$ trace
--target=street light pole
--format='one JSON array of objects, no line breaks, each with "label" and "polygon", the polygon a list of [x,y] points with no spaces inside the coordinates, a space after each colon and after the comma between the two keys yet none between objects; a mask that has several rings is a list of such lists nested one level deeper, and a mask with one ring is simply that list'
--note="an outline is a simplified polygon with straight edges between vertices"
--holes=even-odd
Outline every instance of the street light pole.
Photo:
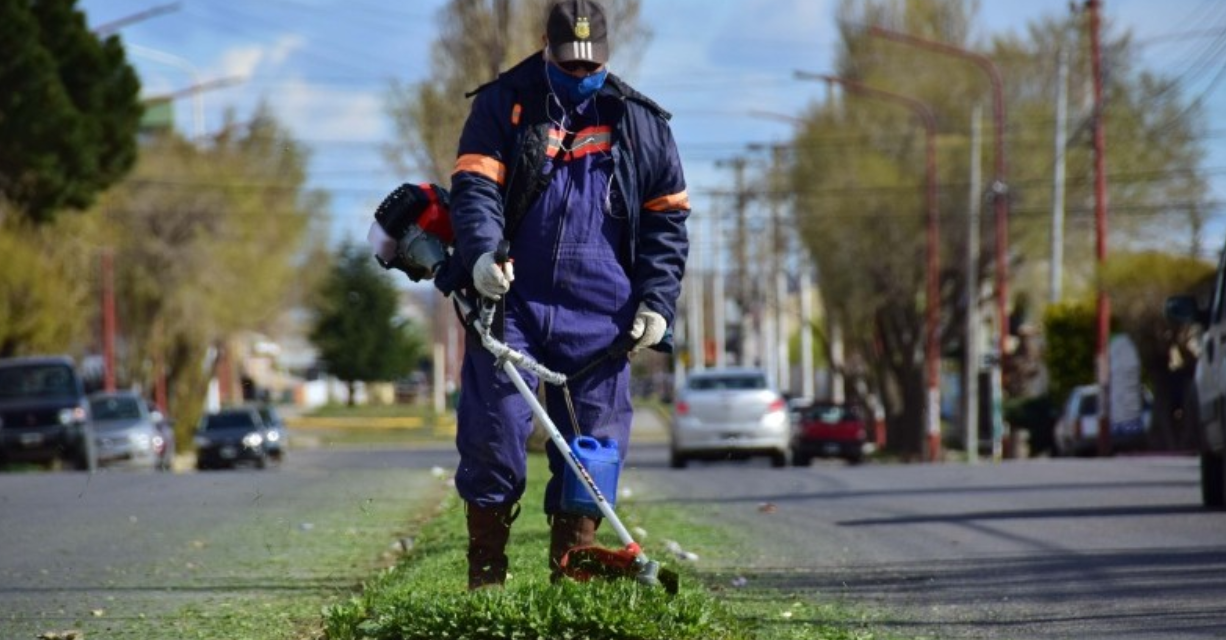
[{"label": "street light pole", "polygon": [[934,462],[940,460],[940,412],[939,363],[939,215],[937,185],[936,144],[936,119],[927,104],[904,95],[868,87],[857,82],[839,77],[795,71],[795,76],[800,79],[819,80],[838,84],[853,93],[901,105],[911,110],[921,122],[925,130],[925,141],[926,261],[925,340],[925,374],[927,387],[926,426],[926,443],[929,459]]},{"label": "street light pole", "polygon": [[1004,136],[1006,121],[1006,106],[1004,101],[1003,82],[999,69],[991,59],[984,55],[947,44],[924,39],[873,25],[868,31],[869,35],[943,54],[969,60],[981,68],[988,76],[992,86],[993,119],[995,146],[995,175],[991,190],[995,208],[996,297],[998,322],[997,350],[1002,366],[1002,375],[1006,343],[1009,331],[1007,313],[1008,279],[1008,241],[1009,200],[1006,175],[1007,171],[1006,146]]}]

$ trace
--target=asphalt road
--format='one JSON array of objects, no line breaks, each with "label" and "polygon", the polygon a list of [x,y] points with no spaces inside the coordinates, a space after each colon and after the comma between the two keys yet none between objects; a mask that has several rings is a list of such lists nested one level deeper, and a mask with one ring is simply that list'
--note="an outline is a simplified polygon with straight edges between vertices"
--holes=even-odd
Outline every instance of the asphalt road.
[{"label": "asphalt road", "polygon": [[[712,525],[726,527],[743,540],[738,549],[703,554],[698,565],[721,581],[742,578],[749,586],[869,607],[875,623],[903,638],[1164,638],[1226,638],[1226,514],[1201,510],[1194,458],[1121,458],[1106,460],[1041,460],[972,466],[816,463],[810,468],[771,469],[762,459],[743,463],[694,463],[686,470],[670,470],[658,425],[645,417],[622,480],[638,501],[691,506]],[[333,590],[341,595],[368,575],[369,562],[320,570],[293,548],[325,549],[336,536],[370,535],[376,551],[439,489],[431,467],[454,468],[455,454],[444,445],[437,450],[367,449],[292,451],[286,464],[274,470],[175,474],[83,473],[0,474],[0,639],[31,638],[49,629],[85,628],[89,638],[120,637],[95,631],[122,627],[126,619],[167,614],[203,597],[243,598],[243,593]]]},{"label": "asphalt road", "polygon": [[694,507],[709,522],[729,527],[747,543],[743,552],[707,553],[698,563],[727,581],[774,590],[781,599],[792,593],[872,608],[876,624],[904,638],[1116,639],[1125,638],[1182,639],[1226,638],[1226,514],[1201,510],[1196,461],[1192,458],[1135,457],[1100,460],[1038,460],[980,464],[904,465],[817,463],[808,468],[771,469],[764,461],[694,464],[684,470],[669,470],[664,445],[632,448],[635,461],[626,481],[652,488],[638,499]]},{"label": "asphalt road", "polygon": [[[369,575],[373,564],[419,511],[437,503],[441,480],[430,471],[434,465],[454,466],[454,454],[446,450],[369,449],[291,451],[280,468],[195,473],[101,472],[93,475],[77,472],[0,474],[0,640],[33,639],[49,631],[82,630],[88,639],[177,637],[168,629],[183,622],[183,611],[236,611],[269,597],[330,594],[342,597]],[[347,550],[354,558],[336,557],[337,548]]]}]

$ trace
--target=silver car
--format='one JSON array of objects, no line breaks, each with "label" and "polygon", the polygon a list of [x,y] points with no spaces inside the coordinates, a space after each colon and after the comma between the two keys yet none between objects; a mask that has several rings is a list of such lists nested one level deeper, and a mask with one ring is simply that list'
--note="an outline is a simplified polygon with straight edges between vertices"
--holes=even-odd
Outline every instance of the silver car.
[{"label": "silver car", "polygon": [[786,467],[791,439],[790,420],[785,400],[779,391],[771,385],[764,371],[752,368],[723,368],[691,372],[675,400],[671,425],[671,467],[684,468],[690,459],[734,459],[760,455],[769,457],[773,467]]},{"label": "silver car", "polygon": [[121,467],[164,470],[169,469],[169,446],[146,402],[138,393],[127,391],[94,393],[89,399],[94,431],[96,456],[100,467]]}]

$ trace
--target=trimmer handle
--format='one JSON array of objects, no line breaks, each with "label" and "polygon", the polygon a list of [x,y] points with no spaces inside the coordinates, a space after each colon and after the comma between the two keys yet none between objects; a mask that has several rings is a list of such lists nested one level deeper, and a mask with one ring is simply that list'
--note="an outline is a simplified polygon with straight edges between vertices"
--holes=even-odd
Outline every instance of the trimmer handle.
[{"label": "trimmer handle", "polygon": [[500,240],[494,254],[494,260],[497,265],[502,266],[509,260],[510,242],[506,238]]},{"label": "trimmer handle", "polygon": [[629,334],[623,334],[610,346],[606,349],[602,355],[587,364],[579,370],[568,376],[568,380],[574,381],[584,377],[597,367],[602,364],[607,360],[624,357],[632,350],[638,340]]}]

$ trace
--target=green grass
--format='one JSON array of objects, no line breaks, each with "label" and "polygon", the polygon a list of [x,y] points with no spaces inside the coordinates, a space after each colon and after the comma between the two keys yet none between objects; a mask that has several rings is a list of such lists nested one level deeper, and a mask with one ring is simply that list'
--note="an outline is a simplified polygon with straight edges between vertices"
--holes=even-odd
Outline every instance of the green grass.
[{"label": "green grass", "polygon": [[[671,597],[661,589],[646,589],[629,580],[549,584],[547,567],[548,527],[538,505],[542,503],[543,481],[531,482],[523,503],[523,513],[515,523],[509,548],[510,574],[505,590],[466,592],[466,536],[459,498],[452,498],[439,517],[422,529],[412,554],[368,582],[360,595],[325,610],[324,623],[328,640],[488,640],[516,638],[710,640],[750,638],[754,637],[700,582],[683,579],[680,593]],[[543,456],[532,456],[529,478],[543,480],[547,473]],[[600,545],[619,546],[609,527],[601,527]],[[648,526],[632,513],[625,516],[627,526]],[[664,554],[663,549],[644,541],[648,554]]]},{"label": "green grass", "polygon": [[[629,580],[549,584],[547,567],[548,529],[540,509],[543,480],[547,474],[542,456],[534,456],[530,464],[530,480],[522,514],[513,527],[509,549],[510,575],[505,590],[466,592],[465,532],[461,502],[451,496],[436,519],[424,525],[411,554],[367,582],[362,593],[325,609],[323,625],[328,640],[490,640],[520,638],[534,639],[805,640],[879,640],[885,638],[872,628],[872,614],[827,601],[818,593],[767,587],[730,587],[735,576],[701,571],[701,562],[686,562],[669,551],[671,539],[684,541],[685,549],[701,558],[730,553],[734,559],[753,542],[706,519],[700,512],[662,503],[637,503],[631,499],[619,499],[618,514],[637,536],[648,555],[681,574],[681,589],[677,597],[642,587]],[[598,543],[610,547],[620,546],[609,526],[600,529]],[[764,584],[768,581],[751,580],[749,584]]]}]

